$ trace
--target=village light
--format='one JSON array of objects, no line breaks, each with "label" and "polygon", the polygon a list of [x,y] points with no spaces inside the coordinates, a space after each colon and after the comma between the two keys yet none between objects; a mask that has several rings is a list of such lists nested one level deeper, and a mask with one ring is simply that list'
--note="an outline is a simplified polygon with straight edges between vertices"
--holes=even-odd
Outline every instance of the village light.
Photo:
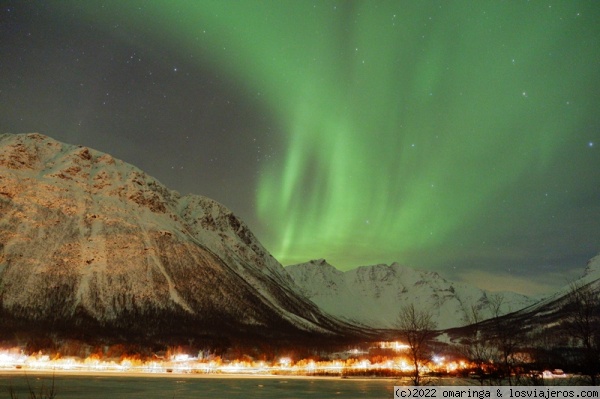
[{"label": "village light", "polygon": [[393,348],[397,351],[401,351],[409,349],[409,345],[401,343],[396,341],[397,342],[393,342]]},{"label": "village light", "polygon": [[0,367],[11,367],[25,362],[26,358],[26,356],[19,354],[7,352],[0,352]]},{"label": "village light", "polygon": [[435,355],[432,358],[432,360],[438,365],[442,365],[444,363],[445,357],[442,357]]},{"label": "village light", "polygon": [[285,367],[289,367],[291,363],[291,359],[288,357],[281,357],[279,361],[280,364]]},{"label": "village light", "polygon": [[[260,373],[271,374],[281,371],[288,373],[313,374],[318,371],[337,374],[350,369],[364,371],[385,369],[406,372],[414,371],[414,365],[404,357],[397,356],[392,359],[387,357],[375,357],[361,356],[351,357],[344,360],[316,361],[312,359],[302,359],[294,364],[292,357],[282,357],[270,363],[264,361],[240,360],[232,360],[222,364],[220,357],[216,360],[201,359],[185,354],[173,355],[170,360],[162,359],[148,360],[144,361],[137,358],[123,358],[118,362],[111,360],[101,360],[96,354],[84,359],[69,357],[62,358],[58,355],[56,360],[51,360],[49,356],[40,354],[27,356],[14,350],[1,350],[0,355],[0,368],[12,368],[36,370],[64,370],[136,372],[147,373],[189,373],[193,372],[212,373]],[[459,368],[466,368],[468,364],[463,361],[446,362],[445,356],[433,355],[431,364],[434,370],[444,370],[451,372]],[[378,345],[386,344],[389,349],[401,347],[402,344],[394,342],[379,343]],[[420,365],[425,372],[430,369],[425,365]]]}]

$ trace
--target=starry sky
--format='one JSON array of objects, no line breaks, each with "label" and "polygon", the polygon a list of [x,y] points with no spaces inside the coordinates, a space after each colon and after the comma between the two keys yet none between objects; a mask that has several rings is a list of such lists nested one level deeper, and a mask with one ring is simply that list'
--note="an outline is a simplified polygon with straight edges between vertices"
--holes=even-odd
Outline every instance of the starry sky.
[{"label": "starry sky", "polygon": [[471,282],[488,289],[510,289],[530,294],[547,293],[581,275],[588,259],[600,252],[600,3],[596,1],[452,1],[206,0],[0,1],[0,133],[39,132],[65,142],[93,147],[136,165],[174,190],[208,196],[226,205],[249,225],[262,243],[284,265],[322,258],[342,270],[370,264],[398,262],[422,270],[438,271],[446,278]]}]

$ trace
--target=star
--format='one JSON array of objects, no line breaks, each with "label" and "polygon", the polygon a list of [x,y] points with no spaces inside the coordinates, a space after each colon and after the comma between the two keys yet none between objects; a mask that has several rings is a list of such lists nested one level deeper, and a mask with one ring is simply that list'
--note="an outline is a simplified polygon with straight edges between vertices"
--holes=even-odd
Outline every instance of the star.
[{"label": "star", "polygon": [[[594,7],[568,1],[548,13],[547,4],[499,4],[490,9],[479,2],[454,5],[451,12],[430,14],[434,7],[416,7],[407,12],[388,1],[369,8],[337,1],[324,8],[309,2],[288,2],[275,6],[269,2],[247,1],[233,7],[225,2],[145,2],[143,12],[125,2],[106,2],[100,6],[85,2],[67,12],[63,4],[9,1],[0,10],[3,25],[0,100],[12,106],[0,107],[1,133],[39,131],[61,141],[79,143],[109,153],[154,175],[170,188],[186,193],[207,195],[235,211],[282,264],[321,256],[342,269],[394,259],[417,268],[444,270],[454,260],[465,273],[477,268],[505,270],[507,259],[516,253],[524,271],[536,277],[540,258],[565,263],[565,268],[580,267],[597,253],[597,207],[582,205],[580,198],[598,198],[600,159],[596,156],[600,79],[593,79],[598,73],[600,25],[587,16]],[[506,257],[477,248],[483,238],[492,244],[508,238]],[[290,37],[302,37],[309,46],[289,44]],[[567,213],[582,223],[564,223]],[[546,240],[561,246],[539,249]],[[578,13],[576,30],[570,26]],[[581,156],[581,162],[563,163]],[[168,136],[178,134],[179,144]]]}]

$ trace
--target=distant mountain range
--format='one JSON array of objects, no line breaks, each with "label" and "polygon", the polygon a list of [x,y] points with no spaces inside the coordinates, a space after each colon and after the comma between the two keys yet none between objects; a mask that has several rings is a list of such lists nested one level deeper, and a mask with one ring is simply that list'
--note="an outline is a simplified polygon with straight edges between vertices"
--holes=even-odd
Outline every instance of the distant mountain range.
[{"label": "distant mountain range", "polygon": [[[435,272],[420,271],[394,263],[390,265],[383,264],[359,267],[345,272],[340,271],[322,259],[290,266],[286,269],[303,294],[324,310],[337,317],[373,328],[392,329],[396,326],[400,306],[412,303],[431,312],[438,329],[446,329],[464,325],[467,321],[466,317],[472,306],[482,309],[483,314],[489,317],[486,313],[491,294],[469,284],[448,281]],[[524,308],[535,303],[534,299],[511,292],[502,292],[503,299],[501,311],[506,313]]]}]

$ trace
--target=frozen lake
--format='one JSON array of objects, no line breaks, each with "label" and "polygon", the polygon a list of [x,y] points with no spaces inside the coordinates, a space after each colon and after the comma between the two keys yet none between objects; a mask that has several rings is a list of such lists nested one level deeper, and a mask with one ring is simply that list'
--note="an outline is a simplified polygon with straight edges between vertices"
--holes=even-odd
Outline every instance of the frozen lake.
[{"label": "frozen lake", "polygon": [[[85,399],[89,398],[100,399],[139,399],[231,398],[391,398],[395,379],[357,379],[293,377],[244,377],[226,376],[222,378],[213,376],[164,375],[156,376],[83,375],[70,375],[56,374],[54,378],[56,399]],[[0,398],[10,398],[7,388],[12,387],[21,399],[29,396],[28,385],[38,394],[42,386],[49,388],[54,380],[52,374],[39,374],[20,372],[0,374]]]}]

